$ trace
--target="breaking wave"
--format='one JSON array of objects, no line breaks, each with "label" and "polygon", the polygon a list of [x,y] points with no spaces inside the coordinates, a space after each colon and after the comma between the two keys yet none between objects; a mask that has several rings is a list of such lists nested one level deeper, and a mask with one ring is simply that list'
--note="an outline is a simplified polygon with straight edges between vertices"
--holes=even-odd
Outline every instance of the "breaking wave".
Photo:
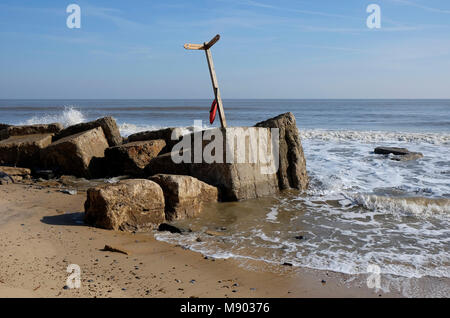
[{"label": "breaking wave", "polygon": [[29,125],[38,124],[61,123],[65,127],[66,127],[87,121],[86,116],[79,110],[73,107],[69,106],[64,108],[62,112],[55,114],[39,116],[33,116],[32,118],[28,119],[21,124]]},{"label": "breaking wave", "polygon": [[450,199],[442,198],[408,197],[404,198],[396,197],[390,197],[374,195],[358,194],[353,197],[354,203],[372,211],[380,211],[396,215],[413,215],[419,218],[423,218],[440,215],[445,216],[450,216]]},{"label": "breaking wave", "polygon": [[301,137],[305,139],[318,139],[326,141],[342,142],[349,141],[358,141],[367,143],[378,142],[387,142],[385,141],[394,142],[417,143],[426,143],[436,145],[450,145],[450,134],[442,133],[409,133],[381,131],[361,131],[339,130],[304,129],[300,131]]}]

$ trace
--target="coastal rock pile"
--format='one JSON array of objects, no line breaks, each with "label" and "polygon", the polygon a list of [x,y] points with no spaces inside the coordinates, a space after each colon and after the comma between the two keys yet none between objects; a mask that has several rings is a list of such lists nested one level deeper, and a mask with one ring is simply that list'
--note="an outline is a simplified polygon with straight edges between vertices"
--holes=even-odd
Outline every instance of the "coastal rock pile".
[{"label": "coastal rock pile", "polygon": [[[291,188],[305,190],[309,182],[306,170],[306,164],[294,114],[286,113],[260,123],[253,127],[239,127],[217,128],[204,130],[191,128],[171,128],[137,133],[125,138],[121,137],[115,120],[110,116],[64,128],[59,124],[16,126],[0,125],[0,164],[30,168],[34,176],[40,171],[53,172],[55,176],[65,174],[88,178],[99,178],[125,176],[141,179],[130,179],[89,189],[85,206],[85,219],[87,223],[108,229],[128,231],[138,231],[151,229],[166,221],[199,216],[205,203],[219,201],[235,201],[272,195],[282,190]],[[244,149],[243,153],[237,148],[237,144]]]}]

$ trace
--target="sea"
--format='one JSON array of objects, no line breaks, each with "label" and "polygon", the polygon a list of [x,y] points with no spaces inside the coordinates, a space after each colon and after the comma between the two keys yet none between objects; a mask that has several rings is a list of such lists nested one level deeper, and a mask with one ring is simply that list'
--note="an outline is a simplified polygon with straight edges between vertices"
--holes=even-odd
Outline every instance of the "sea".
[{"label": "sea", "polygon": [[[306,159],[310,183],[309,189],[304,193],[289,191],[276,196],[234,203],[221,203],[208,207],[198,219],[177,221],[177,225],[199,230],[184,234],[156,233],[156,239],[174,244],[178,244],[212,258],[230,258],[265,262],[274,265],[288,263],[296,267],[358,275],[373,273],[381,275],[386,283],[378,288],[387,291],[397,288],[406,296],[415,297],[433,296],[450,298],[450,100],[279,100],[237,99],[223,100],[228,126],[249,126],[282,113],[291,112],[295,115]],[[105,116],[113,116],[117,121],[123,137],[141,131],[178,126],[193,126],[195,121],[201,120],[202,127],[209,128],[209,111],[212,100],[0,100],[0,123],[27,124],[59,122],[67,126]],[[404,162],[395,161],[373,152],[376,146],[402,147],[425,155],[422,159]],[[432,278],[439,283],[423,288],[416,288],[414,282],[425,277]],[[207,229],[219,231],[222,235],[219,239],[204,233]]]}]

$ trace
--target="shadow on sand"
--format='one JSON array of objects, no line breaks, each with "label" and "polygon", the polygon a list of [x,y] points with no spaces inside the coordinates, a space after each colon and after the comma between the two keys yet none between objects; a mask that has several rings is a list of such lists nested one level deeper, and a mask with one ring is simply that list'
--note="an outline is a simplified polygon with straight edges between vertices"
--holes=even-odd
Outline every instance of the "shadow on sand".
[{"label": "shadow on sand", "polygon": [[41,222],[46,224],[53,225],[79,226],[87,226],[84,222],[84,213],[82,212],[75,212],[71,213],[67,213],[59,215],[49,216],[44,216],[41,220]]}]

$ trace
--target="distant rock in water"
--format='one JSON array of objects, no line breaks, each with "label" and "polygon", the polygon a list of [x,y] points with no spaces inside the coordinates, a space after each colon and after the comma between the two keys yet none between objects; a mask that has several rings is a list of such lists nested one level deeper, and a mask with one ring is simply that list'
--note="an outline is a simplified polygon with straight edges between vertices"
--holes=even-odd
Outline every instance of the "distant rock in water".
[{"label": "distant rock in water", "polygon": [[407,149],[405,148],[389,147],[378,147],[374,149],[374,153],[377,154],[389,155],[390,154],[395,155],[389,158],[392,160],[399,161],[405,161],[414,160],[418,159],[423,158],[423,154],[418,152],[411,152]]}]

